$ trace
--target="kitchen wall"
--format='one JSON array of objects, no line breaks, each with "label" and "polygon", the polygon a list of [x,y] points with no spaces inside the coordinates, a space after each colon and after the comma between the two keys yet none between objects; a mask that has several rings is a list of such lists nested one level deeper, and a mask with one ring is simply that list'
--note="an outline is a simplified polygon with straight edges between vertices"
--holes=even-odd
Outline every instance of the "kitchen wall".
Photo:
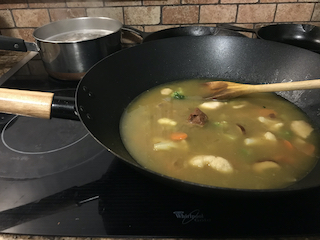
[{"label": "kitchen wall", "polygon": [[88,16],[104,16],[120,20],[123,24],[134,26],[142,30],[149,31],[154,31],[171,27],[190,25],[197,25],[214,26],[218,23],[229,23],[252,28],[274,23],[309,23],[315,25],[320,26],[320,0],[0,0],[0,28],[3,35],[19,37],[29,41],[33,41],[32,33],[35,28],[53,21],[69,18]]}]

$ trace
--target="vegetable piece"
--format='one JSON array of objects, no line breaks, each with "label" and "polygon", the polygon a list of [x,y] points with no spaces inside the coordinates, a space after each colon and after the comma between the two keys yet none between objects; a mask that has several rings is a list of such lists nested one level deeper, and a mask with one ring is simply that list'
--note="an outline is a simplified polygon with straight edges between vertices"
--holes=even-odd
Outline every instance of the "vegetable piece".
[{"label": "vegetable piece", "polygon": [[174,91],[172,89],[168,88],[162,88],[164,89],[160,89],[162,90],[160,91],[162,95],[169,95]]},{"label": "vegetable piece", "polygon": [[160,118],[159,120],[158,118],[158,123],[163,125],[167,125],[174,126],[178,123],[173,120],[168,118]]},{"label": "vegetable piece", "polygon": [[292,144],[287,140],[284,139],[283,142],[286,148],[290,150],[293,150],[294,148]]},{"label": "vegetable piece", "polygon": [[238,109],[242,108],[246,106],[245,104],[240,104],[242,105],[236,105],[231,108]]},{"label": "vegetable piece", "polygon": [[286,140],[290,140],[292,138],[293,134],[291,131],[285,130],[284,131],[280,131],[276,134],[278,135],[282,138]]},{"label": "vegetable piece", "polygon": [[184,140],[178,141],[180,142],[173,141],[163,140],[165,141],[158,142],[154,144],[153,150],[156,151],[165,150],[169,150],[173,148],[178,149],[184,150],[188,150],[189,146],[187,142]]},{"label": "vegetable piece", "polygon": [[252,145],[257,143],[258,141],[256,139],[252,138],[248,138],[244,139],[244,144],[248,146],[248,145]]},{"label": "vegetable piece", "polygon": [[306,155],[310,156],[314,156],[315,148],[315,146],[314,145],[310,143],[306,143],[304,148],[302,149],[302,153],[303,151]]},{"label": "vegetable piece", "polygon": [[279,164],[275,162],[270,160],[266,160],[266,161],[257,162],[253,164],[252,169],[257,172],[260,173],[261,173],[267,170],[272,169],[279,169],[281,168]]},{"label": "vegetable piece", "polygon": [[270,130],[276,131],[280,129],[280,128],[284,126],[285,125],[281,122],[277,123],[270,127]]},{"label": "vegetable piece", "polygon": [[225,173],[231,173],[233,172],[233,168],[231,164],[227,160],[223,158],[218,156],[208,155],[200,155],[193,157],[189,162],[191,166],[196,167],[203,168],[204,166],[208,166],[220,172]]},{"label": "vegetable piece", "polygon": [[209,101],[211,102],[206,102],[202,103],[199,107],[201,108],[208,109],[217,109],[224,105],[225,103],[220,102],[216,101]]},{"label": "vegetable piece", "polygon": [[175,142],[169,141],[162,141],[164,142],[159,142],[154,144],[153,150],[157,151],[162,150],[170,150],[172,148],[176,148],[176,146]]},{"label": "vegetable piece", "polygon": [[298,138],[294,139],[292,143],[295,148],[309,156],[314,156],[315,148],[315,146],[313,144],[309,143],[302,139]]},{"label": "vegetable piece", "polygon": [[170,95],[175,99],[183,99],[186,97],[182,94],[184,93],[180,90],[179,91],[175,91]]},{"label": "vegetable piece", "polygon": [[286,155],[277,155],[279,156],[275,156],[272,158],[276,161],[274,162],[281,163],[284,162],[282,163],[293,164],[296,160],[296,159],[290,156]]},{"label": "vegetable piece", "polygon": [[270,132],[266,132],[264,135],[265,139],[269,140],[270,141],[275,141],[273,142],[277,141],[277,139],[274,134]]},{"label": "vegetable piece", "polygon": [[247,134],[246,133],[246,130],[245,129],[242,125],[238,124],[236,124],[240,130],[243,135]]},{"label": "vegetable piece", "polygon": [[314,129],[306,122],[302,120],[298,120],[296,121],[292,121],[291,125],[290,126],[291,130],[297,135],[305,139],[307,138]]},{"label": "vegetable piece", "polygon": [[267,118],[260,116],[259,118],[258,116],[258,121],[259,121],[267,126],[270,130],[274,131],[278,130],[283,126],[285,125],[283,123],[278,121],[279,120],[275,120]]},{"label": "vegetable piece", "polygon": [[188,136],[186,133],[182,132],[175,132],[171,134],[170,137],[171,139],[176,141],[181,140],[183,140],[187,138]]}]

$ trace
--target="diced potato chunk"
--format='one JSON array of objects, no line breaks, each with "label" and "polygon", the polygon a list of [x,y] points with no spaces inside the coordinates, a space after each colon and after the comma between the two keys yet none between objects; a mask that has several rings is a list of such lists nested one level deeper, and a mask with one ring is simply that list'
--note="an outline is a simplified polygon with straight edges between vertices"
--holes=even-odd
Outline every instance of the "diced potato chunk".
[{"label": "diced potato chunk", "polygon": [[297,135],[305,139],[307,138],[314,129],[306,122],[302,120],[298,120],[296,121],[292,121],[291,125],[290,127],[293,132]]},{"label": "diced potato chunk", "polygon": [[270,129],[271,130],[276,131],[280,129],[280,128],[284,126],[285,125],[281,122],[280,122],[278,123],[277,123],[271,126]]},{"label": "diced potato chunk", "polygon": [[258,162],[254,163],[252,167],[254,171],[258,172],[259,173],[263,172],[269,169],[279,169],[281,168],[280,165],[275,162],[271,161],[261,161],[263,162]]},{"label": "diced potato chunk", "polygon": [[193,157],[189,162],[191,166],[202,168],[205,166],[209,166],[214,169],[220,172],[225,173],[229,173],[233,172],[233,168],[229,162],[225,159],[221,157],[217,156],[207,155],[200,155]]},{"label": "diced potato chunk", "polygon": [[283,123],[278,121],[279,120],[272,120],[261,116],[259,117],[258,118],[258,119],[260,122],[265,124],[269,129],[273,131],[278,130],[283,126],[285,125]]},{"label": "diced potato chunk", "polygon": [[238,109],[242,108],[246,106],[245,104],[240,104],[242,105],[236,105],[231,108]]},{"label": "diced potato chunk", "polygon": [[205,102],[200,105],[199,108],[210,109],[217,109],[224,105],[224,103],[222,102],[215,101],[211,101],[209,102]]},{"label": "diced potato chunk", "polygon": [[172,141],[162,141],[164,142],[159,142],[154,144],[154,146],[153,150],[157,151],[162,150],[170,150],[172,148],[176,148],[176,143]]},{"label": "diced potato chunk", "polygon": [[273,133],[269,132],[266,132],[264,135],[265,139],[272,141],[275,141],[273,142],[277,141],[277,138],[276,137]]},{"label": "diced potato chunk", "polygon": [[169,95],[174,91],[172,89],[168,88],[162,88],[164,89],[160,89],[162,90],[160,91],[162,95]]},{"label": "diced potato chunk", "polygon": [[155,151],[165,150],[169,150],[173,148],[177,149],[188,150],[189,146],[187,142],[188,141],[182,140],[178,142],[174,141],[163,140],[155,143],[153,149]]},{"label": "diced potato chunk", "polygon": [[244,144],[247,145],[257,144],[255,143],[259,142],[255,139],[251,138],[247,138],[244,140]]},{"label": "diced potato chunk", "polygon": [[178,123],[173,120],[168,118],[160,118],[159,120],[158,118],[158,123],[164,125],[169,125],[174,126]]}]

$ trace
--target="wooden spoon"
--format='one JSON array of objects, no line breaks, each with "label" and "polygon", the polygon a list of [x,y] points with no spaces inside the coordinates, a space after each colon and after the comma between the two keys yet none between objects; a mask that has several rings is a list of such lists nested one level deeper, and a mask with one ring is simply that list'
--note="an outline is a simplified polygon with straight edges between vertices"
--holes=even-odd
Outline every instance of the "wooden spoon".
[{"label": "wooden spoon", "polygon": [[254,84],[243,84],[231,82],[223,81],[215,81],[204,83],[208,86],[212,93],[207,99],[218,99],[218,100],[235,98],[236,97],[253,93],[266,92],[270,92],[287,91],[294,90],[313,89],[320,88],[320,79],[313,80],[299,81],[280,83],[266,84],[252,85]]}]

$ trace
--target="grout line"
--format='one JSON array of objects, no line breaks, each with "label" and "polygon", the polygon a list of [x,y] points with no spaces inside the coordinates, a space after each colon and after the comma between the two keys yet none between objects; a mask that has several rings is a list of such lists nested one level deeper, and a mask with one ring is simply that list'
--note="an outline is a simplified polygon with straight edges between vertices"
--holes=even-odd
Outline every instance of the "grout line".
[{"label": "grout line", "polygon": [[278,7],[278,4],[276,4],[275,11],[274,12],[273,21],[272,21],[274,24],[275,20]]},{"label": "grout line", "polygon": [[316,3],[314,3],[314,5],[312,13],[309,20],[311,22],[314,14],[315,14],[316,7]]}]

